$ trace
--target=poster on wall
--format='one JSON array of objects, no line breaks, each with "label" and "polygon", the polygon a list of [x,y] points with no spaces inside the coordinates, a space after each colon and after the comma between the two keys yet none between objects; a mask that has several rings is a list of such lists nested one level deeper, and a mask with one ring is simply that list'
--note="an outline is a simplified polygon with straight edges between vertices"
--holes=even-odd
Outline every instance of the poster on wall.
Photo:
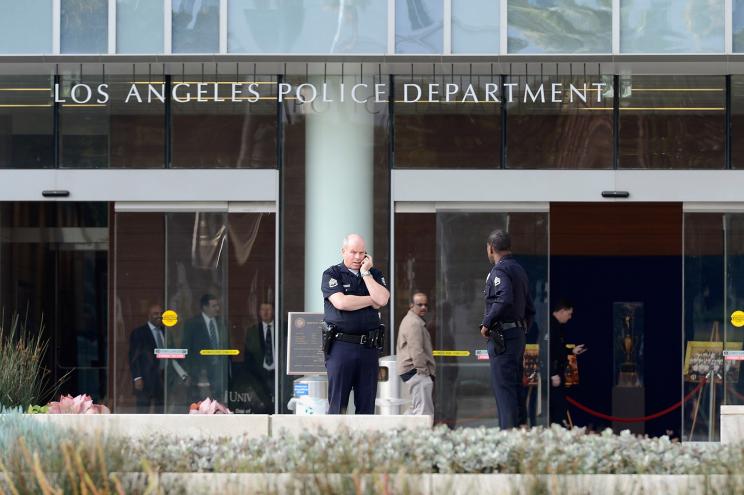
[{"label": "poster on wall", "polygon": [[526,344],[523,360],[523,377],[522,382],[524,386],[538,386],[540,365],[539,360],[539,344]]},{"label": "poster on wall", "polygon": [[[688,382],[698,382],[705,376],[709,381],[712,375],[716,383],[722,383],[725,371],[727,382],[734,383],[738,381],[740,360],[724,360],[723,353],[723,341],[687,341],[683,370],[684,379]],[[742,342],[727,342],[726,350],[742,350]]]}]

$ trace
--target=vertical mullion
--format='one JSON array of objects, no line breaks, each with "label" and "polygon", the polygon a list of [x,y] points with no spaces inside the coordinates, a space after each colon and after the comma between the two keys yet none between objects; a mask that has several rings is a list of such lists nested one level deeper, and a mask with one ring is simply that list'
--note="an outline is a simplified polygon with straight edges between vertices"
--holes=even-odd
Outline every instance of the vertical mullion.
[{"label": "vertical mullion", "polygon": [[[60,168],[60,146],[61,142],[60,137],[60,103],[55,101],[53,104],[53,168]],[[53,76],[53,83],[55,90],[55,96],[56,94],[56,89],[59,88],[61,93],[61,78],[58,73]]]},{"label": "vertical mullion", "polygon": [[724,53],[729,54],[733,53],[733,0],[724,0]]},{"label": "vertical mullion", "polygon": [[508,55],[508,4],[508,0],[500,0],[499,31],[499,55]]},{"label": "vertical mullion", "polygon": [[620,0],[612,0],[612,35],[611,46],[612,54],[620,54],[620,28],[621,24],[620,20]]},{"label": "vertical mullion", "polygon": [[56,55],[61,53],[61,0],[52,0],[52,53]]},{"label": "vertical mullion", "polygon": [[165,95],[164,122],[165,129],[164,136],[164,168],[172,168],[172,77],[169,73],[168,75],[164,75]]},{"label": "vertical mullion", "polygon": [[220,54],[227,54],[227,28],[228,24],[227,19],[227,8],[228,10],[227,0],[220,0],[219,7],[219,47],[218,49]]},{"label": "vertical mullion", "polygon": [[392,182],[393,178],[393,171],[395,164],[395,76],[390,73],[388,81],[389,88],[388,105],[388,175],[389,179],[388,184],[388,195],[390,211],[388,225],[390,251],[389,256],[390,263],[388,273],[389,273],[390,301],[389,319],[388,323],[390,330],[388,334],[390,337],[390,354],[395,355],[396,337],[394,321],[395,315],[395,273],[394,264],[395,256],[394,251],[395,247],[394,230],[394,217],[395,213],[394,202],[392,195],[393,186]]},{"label": "vertical mullion", "polygon": [[724,168],[729,169],[733,168],[732,165],[732,88],[732,76],[729,74],[725,76],[725,157]]},{"label": "vertical mullion", "polygon": [[396,48],[395,44],[396,22],[396,0],[387,0],[388,7],[387,18],[388,21],[387,26],[388,31],[387,35],[387,54],[391,55],[395,54]]},{"label": "vertical mullion", "polygon": [[107,49],[109,54],[115,54],[117,49],[116,46],[116,29],[117,7],[117,0],[108,0],[108,45]]},{"label": "vertical mullion", "polygon": [[[278,190],[276,208],[275,270],[275,329],[284,328],[286,323],[283,319],[284,312],[282,306],[283,300],[279,287],[283,288],[282,279],[284,272],[284,261],[283,250],[284,238],[282,234],[285,223],[285,209],[283,203],[284,175],[284,102],[277,98],[276,111],[277,120],[276,125],[276,164],[278,171]],[[275,393],[274,410],[277,415],[280,411],[279,406],[281,399],[280,395],[279,374],[275,370]],[[276,355],[278,361],[280,355],[285,357],[287,353],[281,352],[282,345],[278,344],[279,338],[283,338],[286,334],[282,332],[275,331],[275,346],[279,351]],[[282,75],[276,75],[277,87],[278,92],[279,85],[284,81]],[[285,340],[283,346],[289,346]]]},{"label": "vertical mullion", "polygon": [[164,0],[163,6],[164,10],[163,15],[164,23],[163,27],[164,31],[163,38],[163,54],[172,54],[172,0]]},{"label": "vertical mullion", "polygon": [[512,81],[507,81],[508,76],[503,73],[500,77],[500,83],[501,87],[500,92],[502,96],[500,110],[500,120],[501,124],[500,127],[501,143],[500,164],[500,168],[503,169],[507,168],[507,121],[508,123],[507,114],[507,101],[505,100],[503,91],[506,83]]},{"label": "vertical mullion", "polygon": [[620,166],[619,147],[619,132],[620,128],[619,123],[620,111],[619,107],[620,99],[620,77],[616,73],[613,77],[613,153],[613,169],[617,170]]},{"label": "vertical mullion", "polygon": [[443,43],[443,53],[447,55],[452,53],[452,4],[453,0],[444,0],[443,7],[443,34],[444,38]]}]

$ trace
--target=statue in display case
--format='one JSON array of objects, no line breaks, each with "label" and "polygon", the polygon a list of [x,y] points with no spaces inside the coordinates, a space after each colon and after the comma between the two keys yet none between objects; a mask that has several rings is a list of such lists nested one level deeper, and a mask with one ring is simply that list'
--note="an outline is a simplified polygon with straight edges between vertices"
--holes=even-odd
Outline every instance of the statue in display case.
[{"label": "statue in display case", "polygon": [[[614,302],[613,307],[613,345],[615,385],[612,392],[612,410],[614,416],[625,418],[642,417],[645,413],[644,362],[644,304],[640,302]],[[637,422],[629,422],[613,421],[613,429],[617,432],[627,429],[636,434],[643,434],[645,429],[643,423]]]}]

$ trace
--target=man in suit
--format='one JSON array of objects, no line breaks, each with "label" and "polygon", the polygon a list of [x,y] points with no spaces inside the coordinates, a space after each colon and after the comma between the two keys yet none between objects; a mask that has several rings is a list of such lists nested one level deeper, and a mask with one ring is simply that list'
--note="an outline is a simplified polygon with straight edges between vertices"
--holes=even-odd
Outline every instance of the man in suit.
[{"label": "man in suit", "polygon": [[137,413],[163,413],[164,394],[163,377],[166,362],[155,358],[154,349],[164,347],[164,337],[162,325],[162,306],[153,303],[148,309],[147,322],[143,325],[134,329],[130,335],[129,344],[129,361],[137,408]]},{"label": "man in suit", "polygon": [[274,324],[273,305],[269,303],[262,303],[259,307],[259,321],[256,326],[249,328],[246,337],[244,359],[247,381],[255,393],[258,403],[253,405],[252,412],[259,413],[273,413],[274,390],[276,367],[276,335]]},{"label": "man in suit", "polygon": [[185,367],[191,382],[191,401],[199,401],[209,397],[227,405],[228,356],[200,355],[201,350],[223,350],[227,348],[227,336],[223,325],[220,320],[221,308],[219,299],[211,294],[204,294],[200,299],[201,312],[186,322],[184,328],[183,348],[189,349],[185,361]]}]

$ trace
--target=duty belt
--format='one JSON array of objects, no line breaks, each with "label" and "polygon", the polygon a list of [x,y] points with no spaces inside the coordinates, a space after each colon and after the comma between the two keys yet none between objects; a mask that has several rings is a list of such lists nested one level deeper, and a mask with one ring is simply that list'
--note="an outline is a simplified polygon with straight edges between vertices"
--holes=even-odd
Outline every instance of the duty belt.
[{"label": "duty belt", "polygon": [[372,343],[372,337],[370,336],[370,332],[362,334],[354,334],[339,332],[335,332],[335,340],[350,343],[362,345],[368,345]]},{"label": "duty belt", "polygon": [[523,328],[524,330],[524,325],[520,322],[505,322],[501,323],[501,328],[502,330],[506,330],[514,328]]}]

